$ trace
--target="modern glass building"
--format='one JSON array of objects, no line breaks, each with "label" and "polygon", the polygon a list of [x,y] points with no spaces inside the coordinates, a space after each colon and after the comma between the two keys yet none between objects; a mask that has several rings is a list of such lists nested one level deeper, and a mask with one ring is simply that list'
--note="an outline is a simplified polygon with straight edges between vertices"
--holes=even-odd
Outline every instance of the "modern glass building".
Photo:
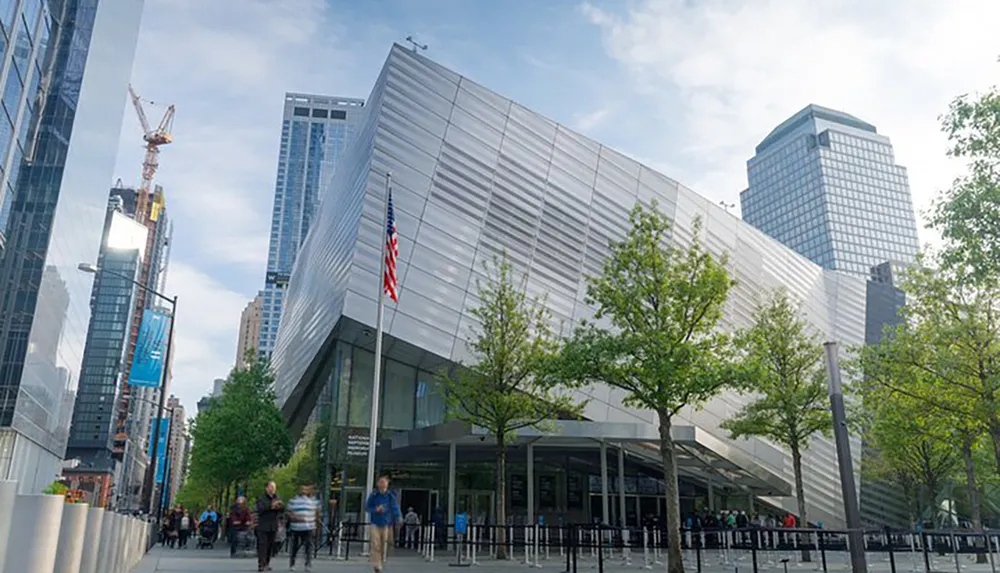
[{"label": "modern glass building", "polygon": [[873,266],[889,261],[905,264],[914,262],[919,246],[916,221],[905,167],[896,164],[891,143],[886,136],[878,134],[875,126],[848,114],[812,104],[781,123],[756,148],[756,155],[748,161],[748,188],[740,194],[743,219],[823,267],[868,276]]},{"label": "modern glass building", "polygon": [[[367,102],[364,119],[325,191],[312,230],[304,243],[288,287],[282,326],[272,359],[280,405],[293,432],[302,432],[317,404],[320,436],[330,484],[327,495],[338,496],[345,519],[358,514],[363,494],[372,385],[385,174],[391,171],[399,244],[400,303],[386,305],[379,442],[377,448],[378,471],[391,473],[404,503],[426,516],[435,508],[469,511],[472,519],[492,519],[495,448],[484,430],[448,420],[436,373],[470,359],[467,345],[484,263],[505,251],[532,294],[544,294],[558,332],[594,315],[584,300],[586,277],[600,273],[610,242],[625,237],[631,207],[655,199],[673,223],[673,241],[689,242],[696,218],[703,220],[703,239],[711,252],[730,255],[730,270],[738,282],[727,304],[724,323],[727,328],[747,326],[758,301],[772,289],[783,287],[801,301],[809,322],[821,336],[851,346],[865,341],[866,287],[864,278],[826,270],[672,179],[532,111],[420,55],[394,45]],[[549,429],[520,431],[510,455],[509,516],[530,522],[544,514],[547,523],[600,519],[630,523],[666,511],[654,413],[623,406],[620,391],[598,385],[587,392],[586,420],[553,422]],[[672,430],[678,447],[682,509],[723,508],[793,511],[791,456],[779,446],[761,439],[730,440],[719,424],[745,403],[746,397],[727,392],[700,409],[683,411]],[[845,523],[833,442],[817,436],[805,456],[805,485],[811,518],[834,528]]]},{"label": "modern glass building", "polygon": [[[0,267],[0,477],[18,480],[23,491],[40,491],[59,475],[67,439],[64,395],[78,384],[89,319],[93,278],[76,270],[79,262],[97,260],[106,212],[108,184],[112,175],[143,4],[142,0],[26,0],[0,2],[0,17],[4,23],[3,70],[5,112],[24,106],[16,123],[17,143],[0,140],[0,148],[17,147],[15,161],[8,160],[3,191],[11,197],[5,230],[6,243]],[[20,86],[26,86],[31,97],[5,99]],[[30,47],[29,65],[21,68],[18,59]]]},{"label": "modern glass building", "polygon": [[123,364],[135,309],[135,287],[132,281],[138,279],[147,239],[148,229],[124,214],[124,199],[114,193],[109,201],[101,250],[96,263],[104,272],[98,273],[94,279],[90,320],[77,389],[66,455],[67,460],[77,460],[71,474],[79,485],[75,488],[90,493],[89,501],[95,506],[106,507],[121,457],[116,454],[116,428]]},{"label": "modern glass building", "polygon": [[364,100],[357,99],[289,93],[285,97],[284,109],[265,286],[261,293],[262,303],[260,327],[256,343],[259,354],[268,358],[273,350],[281,318],[284,293],[298,252],[308,232],[319,202],[321,183],[332,175],[363,112]]}]

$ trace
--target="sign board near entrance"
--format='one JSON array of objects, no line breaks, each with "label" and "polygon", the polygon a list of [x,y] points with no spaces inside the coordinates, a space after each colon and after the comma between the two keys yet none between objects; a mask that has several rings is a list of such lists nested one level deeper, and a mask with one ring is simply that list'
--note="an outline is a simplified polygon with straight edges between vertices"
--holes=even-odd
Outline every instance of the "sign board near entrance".
[{"label": "sign board near entrance", "polygon": [[347,436],[347,455],[354,457],[367,457],[369,448],[369,436],[359,433],[352,433]]},{"label": "sign board near entrance", "polygon": [[455,517],[455,532],[459,534],[466,534],[468,529],[468,517],[466,513],[458,513]]}]

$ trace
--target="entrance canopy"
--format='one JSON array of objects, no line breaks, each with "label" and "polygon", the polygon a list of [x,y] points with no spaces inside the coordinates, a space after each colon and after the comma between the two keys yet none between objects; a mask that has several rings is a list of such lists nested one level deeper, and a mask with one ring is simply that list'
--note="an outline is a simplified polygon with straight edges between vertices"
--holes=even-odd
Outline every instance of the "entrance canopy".
[{"label": "entrance canopy", "polygon": [[[695,426],[673,426],[670,431],[675,444],[679,474],[696,481],[758,496],[790,496],[792,487],[786,480],[753,460],[750,456]],[[591,450],[599,448],[601,442],[623,449],[628,454],[657,467],[662,467],[659,451],[659,431],[654,425],[645,424],[566,420],[546,421],[541,428],[525,428],[517,431],[516,437],[509,445],[515,447],[531,444],[535,447],[571,450]],[[390,458],[404,458],[413,453],[425,460],[448,455],[448,446],[473,449],[480,453],[495,449],[496,441],[485,428],[458,422],[449,423],[397,433],[392,437],[390,445],[383,443],[379,449],[389,446]]]}]

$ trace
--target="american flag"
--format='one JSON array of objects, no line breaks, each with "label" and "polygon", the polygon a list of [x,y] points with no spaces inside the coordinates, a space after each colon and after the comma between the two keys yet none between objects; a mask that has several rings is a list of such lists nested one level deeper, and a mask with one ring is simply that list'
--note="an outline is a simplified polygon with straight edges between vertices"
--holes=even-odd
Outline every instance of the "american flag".
[{"label": "american flag", "polygon": [[398,240],[391,191],[389,188],[388,193],[388,201],[386,221],[387,221],[385,242],[385,268],[383,281],[384,287],[384,291],[394,302],[398,303],[398,281],[396,271],[396,264],[398,256]]}]

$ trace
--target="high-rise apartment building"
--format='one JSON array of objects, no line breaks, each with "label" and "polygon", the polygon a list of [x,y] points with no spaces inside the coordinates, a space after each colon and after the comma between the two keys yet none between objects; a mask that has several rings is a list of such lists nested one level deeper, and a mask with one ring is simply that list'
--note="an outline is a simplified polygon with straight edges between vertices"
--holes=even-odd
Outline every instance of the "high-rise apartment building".
[{"label": "high-rise apartment building", "polygon": [[173,409],[170,430],[170,460],[166,470],[169,474],[167,481],[168,487],[165,503],[168,507],[182,485],[186,467],[185,458],[187,450],[187,428],[184,408],[177,397],[172,395],[168,398],[167,407]]},{"label": "high-rise apartment building", "polygon": [[262,298],[259,293],[253,300],[249,302],[241,314],[235,365],[238,367],[245,366],[247,353],[252,349],[256,349],[259,339],[261,324],[261,308]]},{"label": "high-rise apartment building", "polygon": [[776,127],[756,148],[756,155],[748,161],[748,188],[740,194],[743,219],[825,268],[869,277],[874,266],[888,261],[904,264],[913,263],[919,247],[916,222],[906,169],[896,163],[889,137],[878,134],[875,126],[849,114],[812,104],[806,107]]},{"label": "high-rise apartment building", "polygon": [[0,476],[18,481],[23,492],[42,491],[60,472],[68,435],[63,425],[66,392],[73,391],[79,379],[91,309],[92,277],[78,271],[77,263],[97,261],[106,214],[107,184],[112,176],[143,4],[143,0],[25,0],[1,3],[0,20],[6,40],[0,47],[0,90],[5,113],[0,121],[0,222],[4,245],[0,267]]},{"label": "high-rise apartment building", "polygon": [[358,99],[288,93],[285,97],[284,109],[265,286],[261,294],[262,300],[261,323],[257,348],[260,355],[270,357],[275,343],[281,316],[284,293],[299,249],[308,232],[320,198],[320,191],[331,177],[363,112],[364,100]]}]

